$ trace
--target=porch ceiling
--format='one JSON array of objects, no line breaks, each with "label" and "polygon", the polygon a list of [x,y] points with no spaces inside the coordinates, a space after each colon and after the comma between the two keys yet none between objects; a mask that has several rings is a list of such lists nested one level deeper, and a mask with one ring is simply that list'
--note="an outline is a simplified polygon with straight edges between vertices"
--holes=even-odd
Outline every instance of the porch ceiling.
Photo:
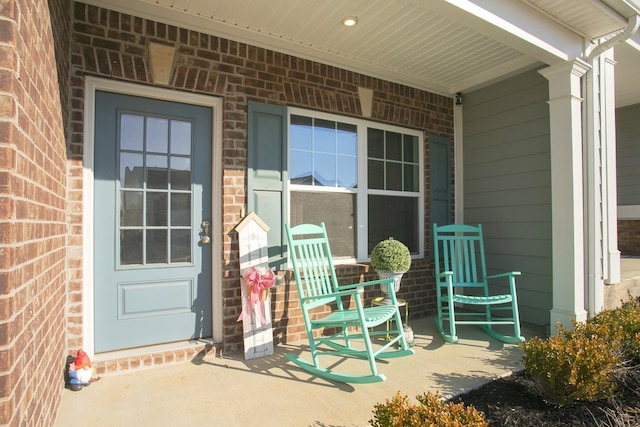
[{"label": "porch ceiling", "polygon": [[[625,27],[629,17],[638,12],[636,0],[522,0],[518,2],[511,0],[314,0],[88,0],[89,3],[287,53],[450,96],[458,92],[466,92],[526,70],[580,56],[583,43]],[[636,36],[636,42],[616,50],[617,101],[619,105],[640,103],[640,85],[636,84],[640,60],[640,37]],[[359,23],[350,29],[340,23],[345,16],[356,16]]]}]

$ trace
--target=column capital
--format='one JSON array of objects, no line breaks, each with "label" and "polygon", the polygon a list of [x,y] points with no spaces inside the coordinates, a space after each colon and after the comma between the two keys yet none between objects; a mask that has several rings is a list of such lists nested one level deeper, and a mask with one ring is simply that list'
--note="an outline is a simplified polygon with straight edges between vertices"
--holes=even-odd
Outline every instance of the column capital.
[{"label": "column capital", "polygon": [[592,67],[586,62],[581,59],[577,58],[576,59],[552,65],[546,68],[540,70],[537,72],[548,80],[552,80],[568,76],[581,77],[592,68]]}]

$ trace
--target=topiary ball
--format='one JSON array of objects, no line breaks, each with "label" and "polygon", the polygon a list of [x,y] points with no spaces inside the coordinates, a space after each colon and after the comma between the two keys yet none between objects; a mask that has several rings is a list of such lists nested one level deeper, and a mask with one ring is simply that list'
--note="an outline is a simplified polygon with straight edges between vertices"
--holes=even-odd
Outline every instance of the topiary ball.
[{"label": "topiary ball", "polygon": [[385,270],[395,272],[404,272],[408,271],[411,265],[411,256],[408,248],[401,242],[392,238],[389,238],[378,243],[374,248],[371,254],[371,264],[374,269],[379,270]]}]

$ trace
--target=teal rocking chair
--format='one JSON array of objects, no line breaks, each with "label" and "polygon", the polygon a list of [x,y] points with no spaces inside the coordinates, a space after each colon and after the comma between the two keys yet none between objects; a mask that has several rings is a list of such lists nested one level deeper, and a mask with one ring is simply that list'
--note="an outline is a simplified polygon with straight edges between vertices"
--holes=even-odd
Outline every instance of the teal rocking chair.
[{"label": "teal rocking chair", "polygon": [[[384,381],[387,377],[377,372],[376,359],[399,357],[413,354],[404,337],[401,319],[393,284],[393,279],[387,279],[347,285],[338,285],[324,222],[319,225],[304,224],[293,227],[285,225],[289,248],[289,252],[299,295],[304,322],[309,342],[311,361],[304,360],[295,354],[286,354],[287,358],[298,366],[309,372],[322,378],[339,382],[354,383],[371,383]],[[345,373],[322,367],[318,357],[327,355],[368,359],[369,369],[362,369],[363,374]],[[392,303],[389,305],[366,307],[363,300],[364,288],[376,285],[387,285]],[[372,329],[391,320],[395,326],[389,331]],[[372,337],[384,337],[373,343]],[[314,310],[325,305],[325,309]],[[329,330],[330,335],[322,335]],[[347,302],[351,308],[346,307]]]},{"label": "teal rocking chair", "polygon": [[[482,230],[482,226],[454,225],[438,226],[434,223],[433,228],[436,279],[437,309],[436,325],[443,339],[448,342],[458,342],[456,325],[468,324],[479,325],[489,335],[503,342],[514,343],[525,340],[521,335],[515,280],[515,277],[522,273],[515,271],[488,276],[486,270]],[[490,295],[488,283],[497,280],[508,281],[508,293]],[[506,328],[513,329],[513,335],[507,335],[497,331],[494,326],[507,324]]]}]

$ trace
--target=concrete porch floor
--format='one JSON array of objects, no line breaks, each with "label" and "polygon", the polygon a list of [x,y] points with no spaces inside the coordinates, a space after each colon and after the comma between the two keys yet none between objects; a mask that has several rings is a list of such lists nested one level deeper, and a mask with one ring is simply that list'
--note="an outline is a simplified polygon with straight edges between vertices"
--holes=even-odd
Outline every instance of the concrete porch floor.
[{"label": "concrete porch floor", "polygon": [[[365,385],[333,383],[311,375],[289,362],[284,355],[289,352],[302,353],[308,359],[307,342],[278,346],[273,356],[245,361],[242,354],[220,356],[213,351],[204,357],[177,364],[148,368],[120,374],[109,374],[78,392],[64,389],[55,427],[145,426],[254,426],[305,427],[367,426],[375,404],[390,398],[398,391],[412,399],[428,390],[448,396],[481,386],[491,379],[508,375],[521,368],[522,351],[515,345],[501,343],[487,336],[476,327],[463,327],[459,329],[460,340],[459,344],[446,344],[437,333],[431,318],[410,321],[415,334],[415,355],[378,362],[378,370],[387,376],[387,382]],[[627,298],[628,289],[635,296],[640,295],[640,257],[623,257],[621,261],[622,282],[604,289],[612,306]],[[325,362],[339,364],[338,369],[347,372],[359,372],[366,368],[367,362],[327,358]],[[523,325],[523,335],[527,338],[544,335],[543,328]]]},{"label": "concrete porch floor", "polygon": [[[494,378],[508,375],[521,368],[522,351],[515,345],[501,343],[485,335],[479,328],[470,326],[459,328],[460,343],[446,344],[437,333],[431,317],[410,322],[415,334],[415,355],[378,362],[378,370],[387,376],[386,382],[364,385],[335,383],[310,375],[287,360],[283,354],[290,352],[303,354],[308,359],[307,342],[278,346],[273,356],[245,361],[242,354],[223,356],[212,354],[186,363],[137,371],[125,374],[106,376],[77,392],[64,389],[56,427],[144,426],[297,426],[367,426],[375,404],[390,398],[398,391],[412,399],[427,391],[438,391],[446,397],[479,386]],[[367,370],[367,361],[324,357],[327,364],[335,363],[341,371],[354,373]],[[542,334],[541,329],[524,325],[523,333],[526,338]]]}]

